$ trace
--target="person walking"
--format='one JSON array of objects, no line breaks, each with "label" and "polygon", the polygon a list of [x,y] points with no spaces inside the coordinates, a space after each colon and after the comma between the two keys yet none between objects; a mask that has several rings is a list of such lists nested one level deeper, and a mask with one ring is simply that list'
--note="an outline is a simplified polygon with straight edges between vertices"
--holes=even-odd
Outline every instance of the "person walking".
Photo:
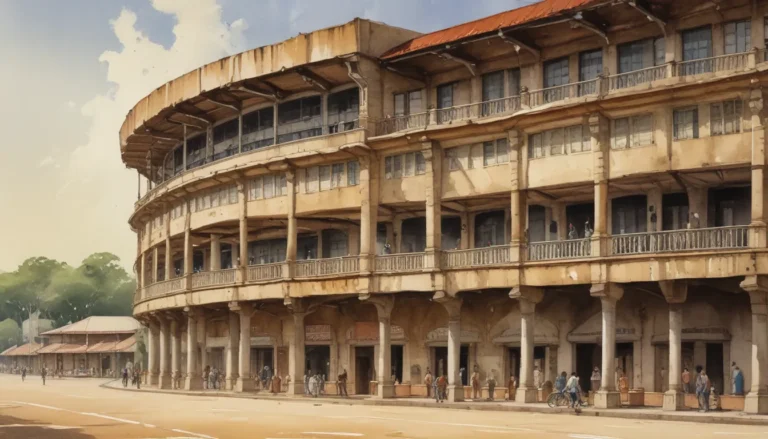
[{"label": "person walking", "polygon": [[22,380],[24,383],[26,376],[27,371],[26,367],[23,367],[21,373]]},{"label": "person walking", "polygon": [[41,371],[41,376],[43,384],[44,386],[46,379],[47,371],[46,367],[43,367]]},{"label": "person walking", "polygon": [[709,409],[709,402],[710,390],[711,386],[707,375],[705,370],[701,366],[697,366],[696,371],[697,369],[698,376],[696,382],[696,393],[699,403],[699,412],[707,412]]},{"label": "person walking", "polygon": [[128,371],[127,367],[124,367],[122,370],[122,381],[123,387],[127,387],[128,383]]},{"label": "person walking", "polygon": [[444,374],[438,378],[437,382],[438,386],[438,390],[440,397],[439,402],[443,403],[447,396],[446,394],[448,379],[447,381],[447,376],[444,372]]},{"label": "person walking", "polygon": [[439,403],[440,401],[440,394],[438,384],[439,378],[433,380],[432,383],[432,392],[434,396],[436,402]]},{"label": "person walking", "polygon": [[343,397],[347,397],[349,396],[347,392],[347,385],[348,375],[346,369],[343,369],[343,373],[338,376],[339,390],[339,396]]},{"label": "person walking", "polygon": [[272,378],[272,374],[270,369],[268,365],[265,365],[260,377],[262,386],[262,390],[267,390],[269,389],[269,385]]},{"label": "person walking", "polygon": [[480,381],[480,375],[476,367],[471,376],[471,382],[473,395],[472,396],[473,400],[477,399],[479,400],[481,396]]},{"label": "person walking", "polygon": [[687,394],[692,392],[691,391],[691,376],[690,372],[688,368],[684,368],[681,378],[682,378],[683,390],[683,392]]},{"label": "person walking", "polygon": [[575,372],[572,372],[571,376],[568,381],[565,388],[569,394],[571,401],[571,408],[576,409],[577,405],[577,400],[578,402],[580,397],[579,394],[579,387],[578,378]]},{"label": "person walking", "polygon": [[494,394],[495,390],[496,382],[494,375],[495,370],[491,370],[491,372],[488,377],[487,380],[488,389],[489,397],[488,399],[491,401],[494,401]]},{"label": "person walking", "polygon": [[210,367],[209,365],[206,365],[203,370],[202,379],[203,377],[203,390],[205,390],[209,388],[209,376],[211,372]]},{"label": "person walking", "polygon": [[424,382],[426,386],[427,398],[431,397],[432,395],[430,394],[432,390],[433,382],[434,380],[431,372],[429,367],[427,367],[426,372],[424,379]]},{"label": "person walking", "polygon": [[134,379],[136,386],[137,390],[141,388],[142,373],[141,366],[139,363],[136,363],[134,369]]}]

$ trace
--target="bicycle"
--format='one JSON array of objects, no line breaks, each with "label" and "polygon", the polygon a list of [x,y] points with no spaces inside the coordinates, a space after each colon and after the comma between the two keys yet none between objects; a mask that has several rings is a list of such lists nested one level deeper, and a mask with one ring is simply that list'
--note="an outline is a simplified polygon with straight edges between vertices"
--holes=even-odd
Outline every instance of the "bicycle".
[{"label": "bicycle", "polygon": [[559,406],[561,407],[565,407],[569,406],[570,402],[569,396],[565,392],[559,391],[554,391],[548,395],[547,399],[547,403],[550,408],[554,408]]}]

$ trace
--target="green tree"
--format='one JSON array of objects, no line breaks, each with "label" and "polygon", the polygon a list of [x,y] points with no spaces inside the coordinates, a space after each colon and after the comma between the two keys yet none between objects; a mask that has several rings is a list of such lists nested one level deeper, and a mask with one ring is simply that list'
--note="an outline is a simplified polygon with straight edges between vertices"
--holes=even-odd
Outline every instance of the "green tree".
[{"label": "green tree", "polygon": [[20,343],[22,339],[22,332],[17,322],[9,318],[0,322],[0,352],[1,352],[10,347]]}]

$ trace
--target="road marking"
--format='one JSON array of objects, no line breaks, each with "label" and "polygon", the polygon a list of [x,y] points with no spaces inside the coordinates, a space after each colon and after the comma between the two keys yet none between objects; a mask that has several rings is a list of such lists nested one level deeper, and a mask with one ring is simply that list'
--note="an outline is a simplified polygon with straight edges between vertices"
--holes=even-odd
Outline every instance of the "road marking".
[{"label": "road marking", "polygon": [[715,432],[712,434],[717,435],[763,435],[766,433],[746,432]]},{"label": "road marking", "polygon": [[187,434],[195,436],[200,438],[211,439],[216,439],[215,437],[183,430],[179,429],[172,429],[170,430],[179,433]]},{"label": "road marking", "polygon": [[301,434],[314,435],[322,435],[337,436],[354,437],[358,437],[365,436],[361,433],[356,433],[336,432],[304,432]]},{"label": "road marking", "polygon": [[80,414],[88,416],[98,417],[100,418],[112,420],[129,424],[137,425],[141,424],[140,422],[131,420],[124,419],[96,413],[82,412],[80,412]]},{"label": "road marking", "polygon": [[152,424],[145,424],[147,423],[143,424],[144,427],[149,428],[156,428],[156,426]]},{"label": "road marking", "polygon": [[568,438],[569,437],[575,439],[618,439],[616,438],[610,437],[585,434],[569,434]]},{"label": "road marking", "polygon": [[15,428],[19,427],[24,428],[24,427],[31,428],[40,428],[58,430],[77,429],[81,427],[73,426],[51,425],[29,424],[10,424],[8,425],[0,425],[0,428]]},{"label": "road marking", "polygon": [[64,411],[64,409],[59,408],[40,404],[32,403],[17,401],[11,401],[14,403],[27,405],[42,408],[59,411]]},{"label": "road marking", "polygon": [[626,428],[633,429],[642,428],[641,426],[637,426],[623,425],[625,426],[619,425],[609,425],[607,424],[603,426],[605,427],[614,428]]}]

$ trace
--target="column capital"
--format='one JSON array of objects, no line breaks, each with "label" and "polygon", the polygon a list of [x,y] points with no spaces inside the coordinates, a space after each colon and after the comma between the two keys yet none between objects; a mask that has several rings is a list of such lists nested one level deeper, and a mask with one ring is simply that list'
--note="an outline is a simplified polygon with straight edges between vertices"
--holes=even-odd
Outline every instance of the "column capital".
[{"label": "column capital", "polygon": [[622,298],[624,294],[624,288],[622,284],[610,283],[593,284],[590,290],[590,295],[593,297],[600,298],[604,302],[608,301],[614,303]]},{"label": "column capital", "polygon": [[513,287],[508,294],[511,299],[515,299],[521,302],[526,302],[534,305],[539,303],[543,300],[544,294],[544,289],[540,287],[536,287],[524,285],[518,285],[520,286]]},{"label": "column capital", "polygon": [[394,296],[387,295],[383,295],[371,296],[370,294],[363,297],[364,296],[359,297],[362,302],[369,303],[375,306],[377,310],[379,320],[383,318],[389,319],[391,313],[394,306],[395,300]]},{"label": "column capital", "polygon": [[768,315],[768,277],[759,275],[754,275],[750,276],[746,276],[744,281],[740,282],[740,287],[749,294],[750,298],[751,311],[753,315]]},{"label": "column capital", "polygon": [[449,321],[458,320],[460,316],[461,308],[462,304],[462,300],[456,297],[448,295],[443,291],[438,291],[434,294],[433,299],[434,301],[440,304],[445,308],[448,313]]},{"label": "column capital", "polygon": [[659,281],[660,288],[668,304],[682,304],[687,300],[688,284],[687,280],[668,280],[666,281]]},{"label": "column capital", "polygon": [[253,305],[248,302],[237,302],[233,301],[228,303],[228,307],[231,312],[241,314],[245,313],[250,315],[253,310]]}]

